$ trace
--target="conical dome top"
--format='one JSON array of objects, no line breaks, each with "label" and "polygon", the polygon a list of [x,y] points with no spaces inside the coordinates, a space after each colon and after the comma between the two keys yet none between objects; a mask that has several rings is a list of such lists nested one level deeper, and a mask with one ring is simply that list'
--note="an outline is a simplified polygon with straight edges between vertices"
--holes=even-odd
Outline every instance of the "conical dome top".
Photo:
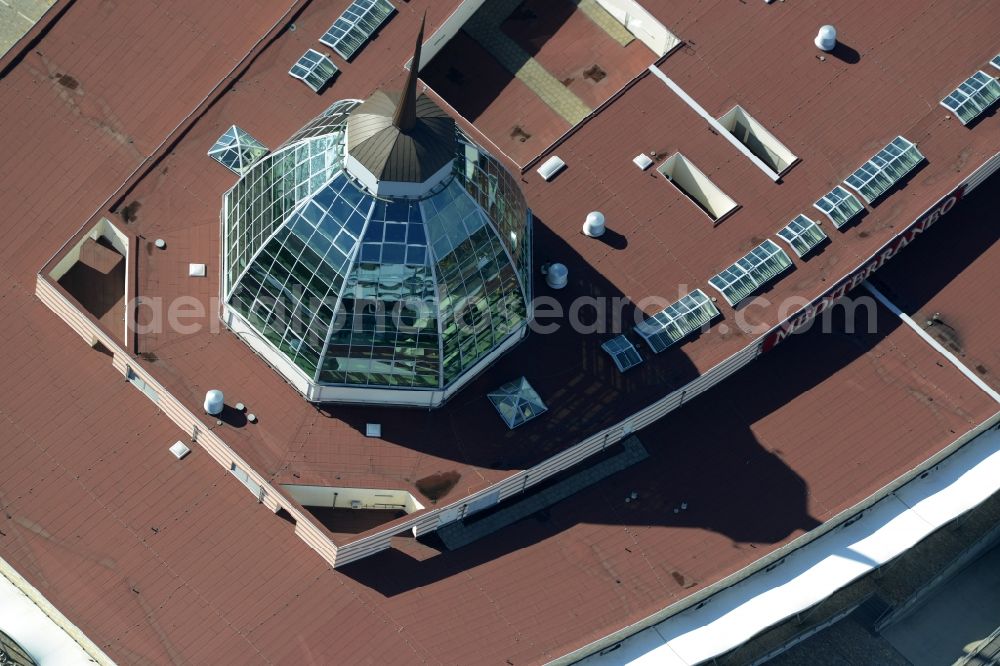
[{"label": "conical dome top", "polygon": [[401,93],[376,92],[352,112],[348,120],[347,143],[347,165],[352,174],[373,193],[403,194],[419,196],[432,188],[447,175],[456,151],[455,122],[426,95],[416,95],[424,25],[422,21],[417,38],[413,57],[405,88]]}]

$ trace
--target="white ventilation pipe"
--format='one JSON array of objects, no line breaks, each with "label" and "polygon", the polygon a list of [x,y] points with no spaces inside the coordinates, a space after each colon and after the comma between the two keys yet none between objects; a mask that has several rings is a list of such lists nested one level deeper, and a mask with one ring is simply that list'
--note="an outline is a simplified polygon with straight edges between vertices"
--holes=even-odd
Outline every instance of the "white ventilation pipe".
[{"label": "white ventilation pipe", "polygon": [[224,405],[224,397],[221,391],[212,389],[207,392],[204,403],[204,411],[210,415],[218,415],[223,411]]},{"label": "white ventilation pipe", "polygon": [[831,51],[836,47],[837,35],[835,27],[831,25],[824,25],[819,30],[814,42],[819,49],[827,52]]},{"label": "white ventilation pipe", "polygon": [[601,212],[595,211],[588,213],[582,229],[583,233],[587,236],[596,238],[601,236],[605,231],[605,217]]},{"label": "white ventilation pipe", "polygon": [[553,289],[562,289],[568,284],[568,270],[566,266],[560,263],[552,263],[547,267],[546,276],[546,282],[549,287]]}]

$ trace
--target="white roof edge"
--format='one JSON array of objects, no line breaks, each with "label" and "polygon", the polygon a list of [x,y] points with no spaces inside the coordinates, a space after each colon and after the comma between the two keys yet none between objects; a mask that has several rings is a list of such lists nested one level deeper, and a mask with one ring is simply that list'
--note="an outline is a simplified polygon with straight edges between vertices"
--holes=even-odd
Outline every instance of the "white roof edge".
[{"label": "white roof edge", "polygon": [[1000,412],[980,426],[981,433],[950,456],[865,509],[857,520],[839,526],[780,559],[780,565],[761,570],[706,599],[703,603],[680,612],[623,640],[618,648],[591,655],[578,663],[596,666],[619,664],[694,665],[718,656],[746,642],[760,632],[813,605],[909,549],[938,528],[957,518],[1000,490]]}]

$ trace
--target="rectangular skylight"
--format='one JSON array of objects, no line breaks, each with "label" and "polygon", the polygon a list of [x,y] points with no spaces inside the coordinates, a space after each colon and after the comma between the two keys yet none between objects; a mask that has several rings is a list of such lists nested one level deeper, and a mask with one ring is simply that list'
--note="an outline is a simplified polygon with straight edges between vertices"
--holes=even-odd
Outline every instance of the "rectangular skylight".
[{"label": "rectangular skylight", "polygon": [[613,359],[619,371],[623,372],[641,363],[642,359],[632,343],[625,335],[620,335],[603,343],[602,347]]},{"label": "rectangular skylight", "polygon": [[323,87],[339,70],[326,55],[309,48],[288,72],[293,77],[299,79],[306,83],[313,91],[318,93]]},{"label": "rectangular skylight", "polygon": [[318,41],[332,48],[346,60],[350,60],[372,35],[395,11],[395,7],[386,0],[356,0],[349,6]]},{"label": "rectangular skylight", "polygon": [[712,218],[714,222],[718,222],[737,208],[738,204],[723,192],[702,172],[692,163],[680,153],[675,153],[662,164],[657,170],[685,195]]},{"label": "rectangular skylight", "polygon": [[963,125],[967,125],[986,110],[1000,98],[1000,82],[981,70],[976,72],[962,83],[939,103],[956,114]]},{"label": "rectangular skylight", "polygon": [[794,218],[791,222],[778,232],[778,236],[787,242],[799,257],[801,258],[827,238],[826,235],[816,222],[801,214]]},{"label": "rectangular skylight", "polygon": [[898,136],[845,180],[846,184],[856,190],[869,204],[887,191],[922,161],[924,157],[913,143],[903,137]]},{"label": "rectangular skylight", "polygon": [[990,61],[992,66],[995,68],[1000,69],[1000,54],[996,56]]},{"label": "rectangular skylight", "polygon": [[842,227],[862,211],[864,207],[854,195],[844,188],[838,185],[829,193],[816,202],[814,206],[828,217],[838,229]]},{"label": "rectangular skylight", "polygon": [[720,312],[708,296],[701,289],[697,289],[655,314],[635,327],[636,332],[646,341],[654,353],[659,353],[681,340],[719,316]]},{"label": "rectangular skylight", "polygon": [[762,125],[751,116],[740,106],[736,106],[718,120],[719,124],[750,150],[751,153],[767,165],[775,174],[780,175],[787,171],[798,158]]},{"label": "rectangular skylight", "polygon": [[791,260],[779,246],[771,240],[766,240],[732,265],[710,279],[710,284],[720,292],[733,307],[762,286],[779,275],[792,266]]}]

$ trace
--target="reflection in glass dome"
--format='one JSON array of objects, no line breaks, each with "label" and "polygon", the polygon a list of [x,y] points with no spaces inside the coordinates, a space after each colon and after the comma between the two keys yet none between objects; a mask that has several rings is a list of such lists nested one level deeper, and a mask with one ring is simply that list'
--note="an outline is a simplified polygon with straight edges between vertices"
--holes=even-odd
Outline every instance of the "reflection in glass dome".
[{"label": "reflection in glass dome", "polygon": [[[273,153],[256,163],[223,198],[223,268],[224,316],[225,322],[310,400],[436,406],[525,335],[529,315],[531,215],[516,182],[500,163],[467,138],[425,95],[416,99],[414,74],[401,96],[377,92],[366,102],[351,100],[337,102]],[[355,153],[357,135],[366,133]]]}]

